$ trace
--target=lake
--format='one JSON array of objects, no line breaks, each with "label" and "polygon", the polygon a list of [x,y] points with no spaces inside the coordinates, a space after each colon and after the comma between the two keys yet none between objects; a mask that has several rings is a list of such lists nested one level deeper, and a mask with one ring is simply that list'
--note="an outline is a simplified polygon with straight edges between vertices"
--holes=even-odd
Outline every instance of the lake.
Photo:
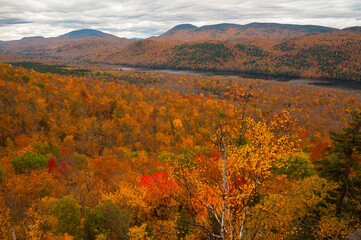
[{"label": "lake", "polygon": [[361,93],[361,82],[351,81],[347,81],[328,79],[316,79],[306,78],[284,77],[277,77],[266,75],[246,73],[225,72],[221,71],[194,70],[186,70],[164,69],[157,69],[137,67],[120,66],[117,70],[130,70],[152,72],[161,72],[177,74],[184,74],[214,76],[234,77],[241,78],[248,78],[268,80],[281,82],[285,82],[297,84],[304,84],[317,86],[327,88],[338,89],[352,91]]}]

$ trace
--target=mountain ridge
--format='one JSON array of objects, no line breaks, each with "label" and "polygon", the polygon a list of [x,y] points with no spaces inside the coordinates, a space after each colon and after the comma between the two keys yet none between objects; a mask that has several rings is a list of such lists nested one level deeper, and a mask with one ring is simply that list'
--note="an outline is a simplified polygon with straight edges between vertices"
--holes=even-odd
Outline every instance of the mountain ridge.
[{"label": "mountain ridge", "polygon": [[93,29],[81,29],[79,30],[75,30],[59,36],[59,37],[63,38],[74,39],[78,39],[90,37],[94,37],[109,38],[120,38],[116,36],[111,34],[105,33],[101,31]]},{"label": "mountain ridge", "polygon": [[67,58],[82,57],[91,54],[105,52],[125,47],[136,40],[119,37],[93,29],[82,29],[69,32],[60,36],[47,38],[41,37],[27,37],[20,40],[4,41],[0,43],[0,53],[7,54],[34,55],[41,56],[62,57]]},{"label": "mountain ridge", "polygon": [[42,36],[32,36],[28,37],[25,37],[19,40],[28,40],[31,39],[29,40],[34,39],[44,39],[44,37]]},{"label": "mountain ridge", "polygon": [[290,38],[334,32],[340,30],[340,29],[314,25],[300,25],[290,24],[268,23],[261,23],[256,22],[243,25],[231,23],[223,23],[198,27],[191,24],[181,24],[172,28],[163,34],[148,38],[157,41],[177,40],[187,42],[203,40],[235,41],[239,41],[240,39],[251,38],[283,39]]}]

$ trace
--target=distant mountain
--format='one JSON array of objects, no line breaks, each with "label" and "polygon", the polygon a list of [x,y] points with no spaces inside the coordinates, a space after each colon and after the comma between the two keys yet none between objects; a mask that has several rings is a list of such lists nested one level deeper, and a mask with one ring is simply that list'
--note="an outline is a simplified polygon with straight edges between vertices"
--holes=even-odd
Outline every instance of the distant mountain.
[{"label": "distant mountain", "polygon": [[77,58],[110,51],[116,50],[127,46],[136,40],[122,38],[96,30],[88,29],[83,29],[81,30],[73,31],[58,37],[49,38],[37,37],[29,37],[18,40],[0,42],[0,53],[7,54],[32,55],[48,57],[59,57],[69,59]]},{"label": "distant mountain", "polygon": [[158,41],[177,40],[187,42],[205,40],[234,41],[238,41],[242,39],[252,38],[271,39],[283,39],[300,37],[304,36],[315,35],[337,31],[338,29],[320,26],[308,25],[294,25],[288,24],[266,23],[252,23],[245,25],[222,23],[224,24],[210,25],[199,27],[189,24],[184,24],[176,26],[165,33],[157,37],[152,37],[149,39]]},{"label": "distant mountain", "polygon": [[180,24],[182,25],[178,25],[174,27],[168,31],[169,33],[174,32],[181,30],[195,30],[199,28],[191,24]]},{"label": "distant mountain", "polygon": [[83,30],[78,30],[70,32],[66,34],[59,36],[59,37],[71,39],[78,39],[92,37],[111,38],[118,38],[118,37],[113,35],[102,32],[97,30],[89,29],[81,29]]},{"label": "distant mountain", "polygon": [[243,25],[225,23],[199,27],[189,24],[184,24],[176,26],[160,36],[141,40],[137,40],[121,38],[95,30],[85,29],[68,33],[58,37],[50,38],[28,38],[20,40],[0,42],[0,53],[4,54],[43,57],[64,61],[95,62],[113,64],[122,64],[146,67],[171,68],[251,72],[269,74],[280,74],[292,76],[336,78],[347,80],[361,80],[361,71],[357,67],[361,58],[361,27],[354,27],[341,30],[327,27],[308,25],[298,25],[267,23],[254,23]]},{"label": "distant mountain", "polygon": [[20,40],[26,40],[31,39],[29,40],[34,39],[42,39],[45,37],[41,36],[34,36],[30,37],[25,37]]},{"label": "distant mountain", "polygon": [[356,33],[357,34],[361,34],[361,26],[354,26],[356,27],[352,27],[343,29],[343,31],[347,31]]},{"label": "distant mountain", "polygon": [[339,30],[339,29],[321,26],[313,25],[297,25],[287,24],[267,23],[252,23],[245,25],[242,27],[247,29],[252,28],[256,28],[254,29],[261,28],[279,29],[286,30],[299,31],[304,33],[308,33],[308,35],[315,35],[325,33],[333,32]]}]

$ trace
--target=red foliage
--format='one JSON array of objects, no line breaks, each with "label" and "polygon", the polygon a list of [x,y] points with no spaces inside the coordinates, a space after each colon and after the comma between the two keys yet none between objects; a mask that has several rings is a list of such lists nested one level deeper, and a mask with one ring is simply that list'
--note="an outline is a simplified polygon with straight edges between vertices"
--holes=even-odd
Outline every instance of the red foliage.
[{"label": "red foliage", "polygon": [[159,171],[153,173],[149,175],[143,175],[141,178],[140,182],[140,186],[144,187],[146,188],[148,193],[157,195],[160,197],[164,197],[175,192],[177,189],[176,183],[171,179],[170,178],[167,171]]},{"label": "red foliage", "polygon": [[303,139],[305,136],[306,138],[307,132],[305,129],[300,135],[300,139]]},{"label": "red foliage", "polygon": [[57,168],[57,165],[55,160],[54,157],[50,157],[48,162],[47,165],[46,169],[47,169],[49,173],[50,173]]},{"label": "red foliage", "polygon": [[68,165],[63,162],[61,162],[59,166],[58,166],[54,157],[50,157],[48,162],[47,165],[46,170],[47,168],[48,172],[53,174],[58,175],[59,173],[66,176],[70,175],[70,169]]},{"label": "red foliage", "polygon": [[239,189],[241,185],[243,185],[247,183],[247,180],[243,179],[245,178],[238,177],[234,182],[233,180],[233,184],[236,189]]},{"label": "red foliage", "polygon": [[84,100],[88,99],[89,97],[85,90],[83,89],[80,90],[80,95],[82,96]]},{"label": "red foliage", "polygon": [[68,162],[72,160],[70,159],[73,159],[74,149],[74,147],[70,147],[65,145],[61,145],[60,148],[59,158],[58,159],[60,158],[60,161],[64,161]]},{"label": "red foliage", "polygon": [[241,191],[241,189],[242,185],[247,184],[247,180],[242,177],[239,176],[229,184],[229,188],[230,188],[229,190],[231,197],[233,193],[235,191]]},{"label": "red foliage", "polygon": [[310,148],[310,159],[311,161],[315,161],[319,160],[323,157],[325,148],[327,147],[327,143],[325,142],[321,142]]},{"label": "red foliage", "polygon": [[354,161],[361,163],[361,158],[357,155],[356,154],[352,154],[352,159],[353,157]]},{"label": "red foliage", "polygon": [[60,166],[58,168],[59,172],[65,175],[69,175],[70,173],[70,169],[68,165],[63,162],[61,162]]},{"label": "red foliage", "polygon": [[208,155],[201,153],[196,154],[194,157],[194,161],[196,162],[197,166],[202,166],[201,169],[204,170],[200,172],[200,176],[206,181],[211,182],[215,181],[220,182],[222,181],[222,175],[218,165],[220,160],[220,153],[218,152],[212,152],[212,153]]}]

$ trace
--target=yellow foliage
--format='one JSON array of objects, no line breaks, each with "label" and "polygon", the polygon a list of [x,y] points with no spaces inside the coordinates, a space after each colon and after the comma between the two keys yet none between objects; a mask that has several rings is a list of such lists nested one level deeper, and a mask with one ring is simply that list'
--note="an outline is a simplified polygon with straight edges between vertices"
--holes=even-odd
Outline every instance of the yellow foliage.
[{"label": "yellow foliage", "polygon": [[257,229],[258,221],[260,217],[264,223],[262,233],[263,239],[281,239],[296,233],[304,217],[307,216],[309,209],[315,209],[316,207],[328,194],[327,192],[334,187],[326,182],[328,181],[317,176],[310,177],[296,181],[290,181],[284,176],[278,176],[266,181],[264,185],[260,190],[261,194],[265,193],[265,196],[262,201],[253,208],[250,213],[249,224],[250,229]]},{"label": "yellow foliage", "polygon": [[44,223],[44,221],[41,217],[34,209],[35,208],[30,208],[28,211],[29,221],[27,225],[26,235],[28,239],[37,240],[43,239],[42,238],[43,230],[42,232],[41,227]]},{"label": "yellow foliage", "polygon": [[74,237],[70,235],[69,236],[66,232],[64,235],[65,236],[63,236],[56,240],[74,240]]},{"label": "yellow foliage", "polygon": [[107,236],[103,234],[100,234],[96,236],[96,240],[107,240]]},{"label": "yellow foliage", "polygon": [[36,203],[28,210],[28,214],[27,229],[26,234],[27,238],[36,240],[37,239],[43,239],[46,235],[45,239],[50,239],[53,237],[52,233],[56,231],[58,225],[58,221],[56,217],[52,214],[53,212],[54,204],[56,200],[55,198],[44,197],[40,201]]},{"label": "yellow foliage", "polygon": [[0,239],[5,239],[3,240],[10,239],[11,239],[11,234],[10,217],[10,213],[9,209],[8,209],[4,207],[0,207]]},{"label": "yellow foliage", "polygon": [[340,218],[340,219],[336,217],[334,213],[336,212],[335,207],[334,205],[329,205],[325,209],[321,209],[321,211],[323,210],[323,213],[314,233],[315,238],[320,240],[325,239],[343,239],[349,234],[355,231],[357,229],[349,227],[352,225],[350,223],[354,221],[354,219]]},{"label": "yellow foliage", "polygon": [[131,240],[150,240],[153,238],[148,237],[147,234],[148,234],[146,230],[147,224],[148,223],[144,223],[140,226],[135,226],[130,228],[128,234],[129,235]]},{"label": "yellow foliage", "polygon": [[175,226],[175,222],[172,220],[159,220],[152,223],[152,233],[156,239],[162,240],[175,239],[176,233]]},{"label": "yellow foliage", "polygon": [[119,189],[116,191],[112,193],[102,193],[101,197],[101,201],[110,200],[117,204],[119,206],[128,206],[134,208],[140,208],[144,210],[145,210],[149,207],[148,206],[144,200],[145,198],[146,193],[143,188],[133,186],[127,187],[125,183],[123,183],[119,185]]},{"label": "yellow foliage", "polygon": [[182,122],[180,119],[175,119],[174,121],[173,119],[173,124],[176,129],[181,129],[183,127]]}]

